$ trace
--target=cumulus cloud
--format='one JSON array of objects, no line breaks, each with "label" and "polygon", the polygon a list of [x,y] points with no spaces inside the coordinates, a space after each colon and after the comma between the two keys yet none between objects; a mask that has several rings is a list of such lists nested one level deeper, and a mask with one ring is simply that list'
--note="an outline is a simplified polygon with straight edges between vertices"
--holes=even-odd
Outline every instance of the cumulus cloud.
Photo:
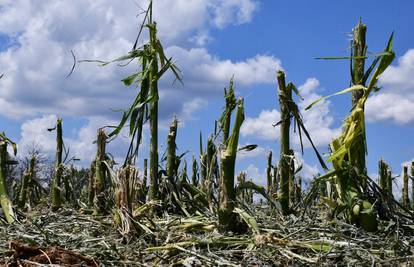
[{"label": "cumulus cloud", "polygon": [[[315,92],[320,85],[318,80],[314,78],[309,78],[305,83],[298,88],[305,100],[298,103],[298,105],[303,116],[304,123],[312,138],[312,139],[317,146],[325,146],[330,143],[330,141],[340,133],[340,128],[333,128],[334,119],[329,113],[330,101],[325,101],[315,106],[309,110],[304,110],[311,102],[321,97],[322,96]],[[275,109],[271,110],[262,110],[258,117],[247,117],[241,131],[242,136],[250,136],[265,140],[276,140],[280,138],[279,127],[273,127],[274,124],[280,121],[280,113]],[[294,144],[299,145],[300,141],[298,136],[296,133],[293,140]],[[303,135],[304,146],[309,147],[310,145]]]},{"label": "cumulus cloud", "polygon": [[259,139],[266,140],[274,140],[278,139],[280,134],[278,130],[272,126],[280,120],[280,114],[277,110],[273,109],[274,110],[262,110],[258,117],[254,118],[250,117],[247,117],[244,122],[241,129],[241,135],[244,137],[253,136]]},{"label": "cumulus cloud", "polygon": [[[56,125],[57,115],[53,114],[49,114],[33,119],[25,121],[21,126],[21,136],[18,145],[20,153],[24,155],[34,144],[39,145],[45,154],[52,158],[56,150],[56,133],[47,131],[48,128],[52,128]],[[65,121],[63,121],[63,137],[66,149],[69,149],[70,156],[75,156],[81,159],[80,165],[89,164],[96,152],[96,144],[93,143],[96,139],[97,129],[109,122],[115,124],[115,121],[109,121],[105,118],[99,117],[90,117],[86,124],[78,129],[72,129],[71,132],[75,134],[67,136],[65,125]],[[129,141],[126,137],[125,132],[119,137],[108,144],[108,149],[114,156],[116,161],[120,162],[124,155],[122,153],[127,150]],[[141,148],[145,149],[147,145],[144,138]]]},{"label": "cumulus cloud", "polygon": [[368,121],[372,122],[390,120],[399,124],[406,124],[414,121],[414,81],[412,78],[414,75],[414,49],[409,49],[403,56],[399,58],[397,64],[389,67],[380,78],[380,83],[383,87],[379,93],[369,98],[366,105],[366,116]]},{"label": "cumulus cloud", "polygon": [[[98,59],[107,60],[115,58],[128,52],[131,48],[142,16],[135,18],[146,6],[148,1],[126,1],[122,3],[106,0],[43,1],[23,0],[12,1],[7,0],[0,3],[0,32],[16,40],[10,47],[0,53],[0,68],[6,75],[0,82],[0,112],[10,117],[22,119],[38,117],[44,114],[60,114],[64,116],[103,117],[116,120],[120,115],[109,110],[126,108],[136,92],[123,88],[119,80],[136,70],[136,65],[132,64],[124,68],[112,65],[101,68],[93,64],[79,63],[71,77],[64,79],[73,63],[69,50],[74,50],[78,59]],[[184,86],[172,85],[172,76],[167,77],[160,82],[160,119],[169,120],[174,113],[183,121],[192,119],[192,113],[207,106],[208,100],[202,98],[208,94],[213,97],[222,92],[222,88],[233,74],[240,80],[238,84],[247,85],[270,82],[273,71],[281,65],[279,60],[271,56],[261,55],[235,62],[212,55],[204,48],[196,45],[203,45],[209,38],[209,31],[212,27],[221,28],[232,24],[236,25],[249,22],[258,6],[258,2],[251,0],[242,0],[220,1],[216,0],[174,1],[161,0],[154,1],[155,17],[158,23],[160,39],[164,42],[168,56],[172,56],[183,71]]]}]

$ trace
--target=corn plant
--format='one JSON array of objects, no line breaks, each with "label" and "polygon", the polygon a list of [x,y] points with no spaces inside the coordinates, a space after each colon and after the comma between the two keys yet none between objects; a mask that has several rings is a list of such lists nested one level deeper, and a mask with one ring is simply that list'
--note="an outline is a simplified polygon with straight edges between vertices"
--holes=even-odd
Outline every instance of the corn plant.
[{"label": "corn plant", "polygon": [[8,144],[12,145],[14,154],[15,156],[17,152],[17,147],[15,143],[8,138],[4,133],[0,133],[0,204],[2,208],[6,221],[10,224],[14,222],[15,218],[12,204],[10,200],[7,192],[6,179],[7,174],[6,169],[8,162],[8,155],[7,148]]},{"label": "corn plant", "polygon": [[[377,229],[377,221],[375,212],[375,208],[369,200],[364,197],[364,193],[366,188],[366,182],[364,177],[365,167],[366,138],[364,109],[366,101],[372,92],[378,89],[376,85],[380,76],[393,61],[395,54],[392,49],[393,37],[392,33],[384,52],[376,56],[371,65],[365,72],[363,76],[362,84],[357,84],[332,95],[320,99],[312,103],[307,109],[311,108],[315,104],[331,96],[362,90],[362,96],[355,103],[350,114],[345,120],[342,129],[342,134],[337,138],[332,141],[330,145],[331,153],[329,160],[333,165],[333,170],[324,176],[325,179],[329,179],[335,187],[338,197],[335,202],[329,204],[337,211],[344,214],[347,219],[351,222],[360,225],[365,229],[369,231],[373,231]],[[354,56],[351,51],[351,63],[360,58],[360,56]],[[355,76],[355,70],[351,69],[351,77]],[[364,151],[363,158],[360,150]]]},{"label": "corn plant", "polygon": [[290,82],[286,84],[284,71],[278,71],[277,74],[279,103],[281,119],[275,126],[280,125],[280,156],[279,163],[280,189],[279,198],[283,213],[286,214],[290,212],[289,204],[291,192],[293,192],[293,188],[294,168],[293,164],[294,154],[290,147],[290,130],[291,120],[294,119],[295,128],[297,128],[303,153],[302,133],[304,134],[311,145],[322,167],[327,170],[327,168],[321,156],[315,146],[308,132],[305,127],[298,107],[292,99],[292,91],[301,98],[300,94],[295,85]]},{"label": "corn plant", "polygon": [[[152,16],[152,1],[150,1],[137,37],[131,51],[127,54],[109,62],[98,61],[94,60],[84,60],[84,62],[100,62],[103,66],[115,62],[127,62],[121,66],[126,65],[135,60],[140,67],[139,71],[121,80],[125,86],[134,86],[140,90],[131,105],[124,113],[119,123],[115,128],[108,136],[110,138],[116,138],[129,120],[129,133],[131,137],[130,145],[123,166],[134,164],[137,157],[142,138],[142,133],[143,125],[149,117],[150,131],[150,165],[149,163],[150,178],[149,199],[157,199],[159,190],[158,187],[159,182],[158,175],[158,104],[159,97],[158,90],[158,82],[169,69],[180,82],[181,80],[180,72],[171,59],[166,57],[161,43],[157,36],[157,25]],[[149,38],[148,42],[141,46],[137,47],[142,31],[147,28]]]},{"label": "corn plant", "polygon": [[[220,152],[221,166],[220,189],[220,198],[218,215],[220,224],[224,229],[234,231],[236,226],[236,220],[235,213],[233,212],[236,199],[236,191],[234,186],[235,164],[237,152],[240,129],[244,120],[244,110],[243,99],[239,99],[236,103],[237,109],[233,128],[231,136],[227,140],[223,140],[223,148]],[[223,117],[230,118],[232,108],[227,105],[227,94],[226,96],[226,109],[223,114]]]}]

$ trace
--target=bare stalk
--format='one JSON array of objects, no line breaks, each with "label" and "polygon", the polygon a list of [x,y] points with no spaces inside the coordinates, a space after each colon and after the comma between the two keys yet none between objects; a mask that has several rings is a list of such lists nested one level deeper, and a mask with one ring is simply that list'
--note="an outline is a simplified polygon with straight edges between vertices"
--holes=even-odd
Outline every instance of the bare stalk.
[{"label": "bare stalk", "polygon": [[286,214],[289,212],[289,191],[290,169],[290,130],[290,113],[286,101],[292,101],[292,93],[291,89],[286,87],[285,79],[285,75],[283,71],[278,71],[277,76],[278,83],[279,87],[278,93],[279,97],[279,102],[281,115],[280,136],[280,158],[279,162],[280,180],[280,193],[279,197],[281,204],[283,213]]}]

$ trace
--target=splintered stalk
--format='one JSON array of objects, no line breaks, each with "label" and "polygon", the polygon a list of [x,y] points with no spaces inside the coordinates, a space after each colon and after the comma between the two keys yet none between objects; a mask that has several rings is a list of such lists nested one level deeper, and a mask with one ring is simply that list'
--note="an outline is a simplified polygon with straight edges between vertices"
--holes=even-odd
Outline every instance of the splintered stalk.
[{"label": "splintered stalk", "polygon": [[105,204],[105,192],[106,170],[105,162],[106,158],[106,147],[107,135],[103,129],[99,129],[97,133],[97,152],[95,160],[95,183],[94,206],[94,213],[99,214],[105,212],[104,208]]},{"label": "splintered stalk", "polygon": [[225,99],[225,111],[222,116],[220,120],[220,124],[223,132],[223,144],[226,145],[229,137],[230,127],[231,116],[232,112],[236,107],[236,99],[234,91],[234,82],[232,78],[229,83],[229,87],[228,90],[224,89]]},{"label": "splintered stalk", "polygon": [[408,173],[408,168],[409,167],[405,166],[403,168],[403,182],[402,199],[402,203],[405,208],[409,208],[409,204],[408,189],[408,178],[409,180]]},{"label": "splintered stalk", "polygon": [[243,99],[240,99],[237,104],[237,110],[233,130],[231,136],[220,154],[221,162],[220,192],[220,199],[218,215],[220,225],[227,230],[234,231],[236,224],[236,214],[233,212],[236,199],[236,194],[234,186],[234,182],[235,166],[237,151],[240,129],[244,120],[244,110]]},{"label": "splintered stalk", "polygon": [[267,179],[267,192],[270,196],[272,189],[272,156],[272,151],[270,151],[268,155],[267,167],[266,171]]},{"label": "splintered stalk", "polygon": [[3,141],[0,137],[0,203],[5,217],[7,222],[11,224],[12,223],[14,222],[14,214],[12,204],[7,193],[6,180],[6,174],[7,154],[8,156],[7,149],[7,143],[4,139]]},{"label": "splintered stalk", "polygon": [[57,146],[56,146],[55,169],[55,174],[54,179],[52,182],[52,190],[51,188],[52,196],[52,210],[56,210],[60,208],[61,206],[61,183],[63,172],[62,156],[63,150],[62,124],[62,120],[60,117],[57,121],[56,128],[56,142]]},{"label": "splintered stalk", "polygon": [[[360,21],[355,28],[353,28],[352,52],[352,66],[353,70],[352,77],[352,85],[361,85],[365,86],[365,80],[364,78],[365,74],[365,62],[367,49],[366,42],[366,36],[367,26]],[[352,92],[352,104],[354,107],[363,94],[363,91],[362,89],[356,90]]]},{"label": "splintered stalk", "polygon": [[169,133],[167,139],[168,152],[167,155],[167,165],[166,169],[168,178],[169,177],[174,177],[176,168],[175,166],[176,160],[176,142],[177,128],[177,124],[178,122],[175,116],[170,126]]},{"label": "splintered stalk", "polygon": [[281,117],[280,132],[280,158],[279,162],[280,180],[280,193],[279,197],[283,213],[286,214],[289,212],[289,191],[290,169],[290,127],[290,114],[289,109],[286,103],[288,101],[292,101],[292,92],[291,88],[286,87],[285,79],[285,75],[283,71],[277,71],[277,77],[279,88],[278,92]]}]

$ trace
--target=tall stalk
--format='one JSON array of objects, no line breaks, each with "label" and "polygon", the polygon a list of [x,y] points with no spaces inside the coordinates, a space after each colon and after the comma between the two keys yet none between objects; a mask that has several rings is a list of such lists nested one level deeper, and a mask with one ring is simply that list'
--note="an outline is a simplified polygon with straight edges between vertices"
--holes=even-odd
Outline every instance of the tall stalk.
[{"label": "tall stalk", "polygon": [[[366,36],[367,26],[360,21],[357,25],[353,30],[352,50],[351,65],[352,65],[351,76],[352,85],[355,86],[359,85],[364,87],[366,82],[365,73],[365,64],[367,48],[366,43]],[[355,150],[354,157],[350,159],[352,166],[356,167],[356,168],[360,174],[366,174],[366,162],[365,156],[366,152],[365,139],[365,133],[357,137],[358,139],[354,145],[353,150]],[[363,97],[363,89],[359,89],[352,92],[352,106],[356,108],[358,101]],[[367,182],[364,178],[361,182],[363,187],[365,188]],[[360,108],[364,109],[364,105]]]},{"label": "tall stalk", "polygon": [[[138,93],[129,108],[125,111],[121,120],[116,128],[110,133],[108,137],[115,137],[119,135],[121,131],[129,120],[129,133],[131,137],[130,145],[123,167],[135,164],[142,138],[142,129],[147,117],[149,118],[150,134],[150,144],[149,171],[150,175],[149,192],[149,200],[157,199],[159,194],[158,167],[158,103],[159,97],[158,86],[158,82],[169,69],[177,80],[181,81],[180,71],[172,61],[172,58],[167,58],[164,52],[163,46],[157,36],[157,25],[152,16],[152,0],[150,2],[132,49],[128,54],[111,61],[101,64],[105,65],[116,62],[122,62],[126,64],[119,64],[125,66],[135,60],[140,65],[140,70],[125,78],[121,81],[127,86],[135,85],[138,90]],[[138,47],[139,41],[144,28],[148,30],[149,41],[140,47]],[[94,60],[93,62],[103,62]]]},{"label": "tall stalk", "polygon": [[[158,183],[159,185],[158,176],[158,86],[157,82],[158,66],[158,62],[156,59],[157,55],[155,54],[152,57],[153,61],[150,67],[149,77],[150,91],[150,95],[157,99],[151,103],[149,111],[150,115],[150,183],[149,196],[150,200],[154,200],[158,198],[158,190],[159,192]],[[156,49],[156,25],[150,20],[149,28],[150,42],[150,49],[155,53]]]},{"label": "tall stalk", "polygon": [[280,180],[280,193],[279,197],[283,213],[286,214],[289,212],[289,198],[290,164],[290,112],[288,107],[286,103],[289,101],[292,101],[292,90],[286,86],[285,79],[285,75],[283,71],[277,71],[277,77],[279,89],[278,91],[279,99],[281,121],[280,128],[280,158],[279,162]]},{"label": "tall stalk", "polygon": [[55,174],[54,179],[52,182],[52,190],[51,188],[52,196],[52,210],[56,210],[60,208],[61,206],[61,183],[63,172],[62,156],[63,152],[63,147],[62,124],[62,120],[60,117],[57,121],[56,128],[56,145],[55,168]]},{"label": "tall stalk", "polygon": [[[335,187],[337,195],[335,210],[344,215],[350,223],[355,223],[368,231],[376,231],[378,224],[376,213],[377,211],[371,200],[367,198],[366,189],[367,191],[366,180],[365,154],[367,150],[366,142],[365,119],[365,115],[364,110],[365,104],[372,92],[378,90],[377,83],[381,74],[385,71],[395,58],[395,54],[392,49],[393,39],[392,33],[386,47],[383,52],[375,57],[370,66],[363,74],[360,69],[363,64],[359,59],[365,59],[366,47],[364,41],[359,37],[358,44],[354,45],[355,41],[353,43],[351,58],[351,66],[357,66],[351,68],[352,86],[341,91],[313,102],[307,109],[319,102],[332,96],[362,90],[362,94],[355,102],[350,115],[346,118],[342,127],[342,132],[340,136],[332,141],[330,145],[331,153],[329,160],[332,162],[334,170],[330,172],[327,176]],[[362,25],[360,25],[361,32],[355,35],[364,37],[364,30]],[[357,55],[364,55],[363,57]]]},{"label": "tall stalk", "polygon": [[243,99],[240,99],[237,104],[237,110],[233,129],[231,137],[227,140],[226,144],[220,154],[221,162],[220,192],[220,199],[218,215],[220,225],[227,230],[234,231],[236,226],[236,220],[235,213],[233,212],[236,199],[236,194],[234,186],[235,165],[240,129],[244,120],[244,110]]}]

